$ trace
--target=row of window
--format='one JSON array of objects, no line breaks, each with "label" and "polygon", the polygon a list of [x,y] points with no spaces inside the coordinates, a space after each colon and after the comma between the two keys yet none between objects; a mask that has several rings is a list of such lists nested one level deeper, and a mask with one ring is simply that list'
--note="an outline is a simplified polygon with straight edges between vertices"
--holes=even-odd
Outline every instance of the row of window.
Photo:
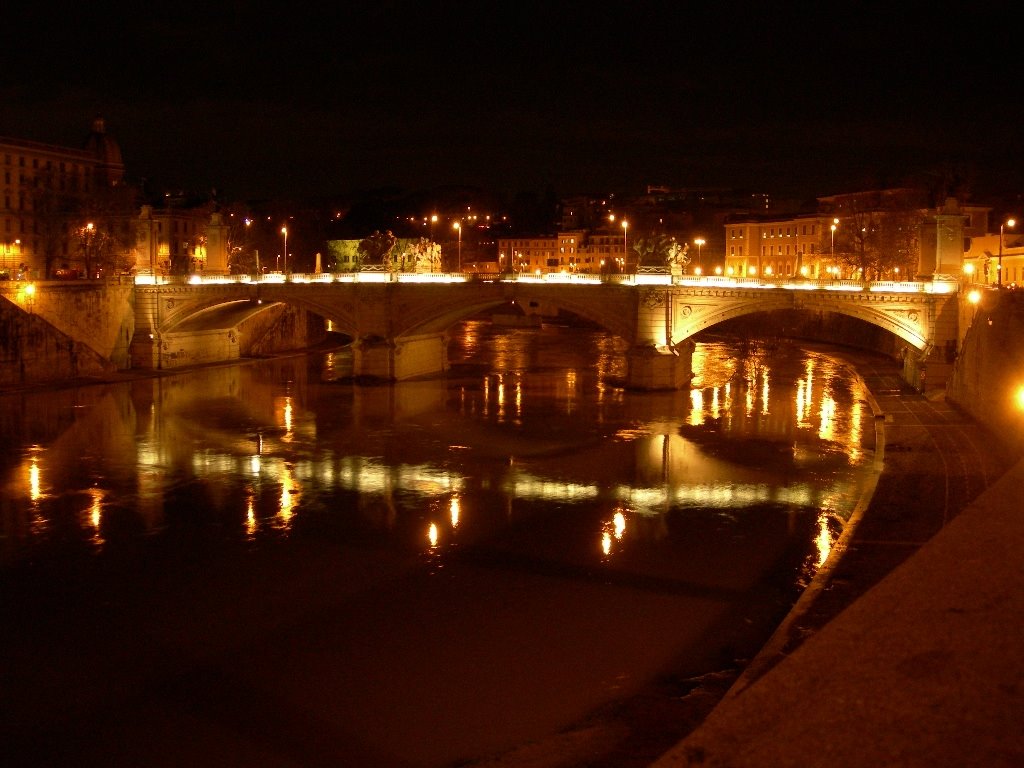
[{"label": "row of window", "polygon": [[[803,224],[799,226],[771,227],[766,229],[761,233],[763,239],[779,237],[810,236],[815,236],[819,233],[817,224]],[[729,234],[730,239],[744,239],[744,228],[731,228]]]},{"label": "row of window", "polygon": [[[816,244],[810,243],[806,251],[795,246],[785,245],[774,245],[762,246],[761,251],[761,256],[780,256],[801,255],[805,253],[813,255],[818,253]],[[744,253],[742,244],[741,246],[730,246],[729,258],[743,258]]]}]

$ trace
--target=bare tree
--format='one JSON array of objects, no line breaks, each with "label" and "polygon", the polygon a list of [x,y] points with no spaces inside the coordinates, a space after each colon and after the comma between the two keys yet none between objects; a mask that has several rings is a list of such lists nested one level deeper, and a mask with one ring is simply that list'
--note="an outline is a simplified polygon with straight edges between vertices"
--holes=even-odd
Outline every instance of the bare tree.
[{"label": "bare tree", "polygon": [[911,201],[900,198],[887,199],[884,205],[850,205],[847,214],[841,217],[833,235],[832,231],[828,230],[829,241],[822,243],[822,250],[834,250],[835,261],[864,281],[881,279],[899,274],[913,274],[919,247],[918,233],[923,214]]}]

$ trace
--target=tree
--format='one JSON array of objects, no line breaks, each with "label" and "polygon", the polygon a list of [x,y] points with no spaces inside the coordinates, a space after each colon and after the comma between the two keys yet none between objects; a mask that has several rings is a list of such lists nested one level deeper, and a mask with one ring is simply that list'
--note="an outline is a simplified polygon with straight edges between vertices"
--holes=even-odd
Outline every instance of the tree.
[{"label": "tree", "polygon": [[96,277],[103,259],[103,254],[109,250],[109,237],[93,222],[89,222],[77,230],[77,248],[79,259],[83,266],[84,275],[88,278]]},{"label": "tree", "polygon": [[258,229],[255,223],[255,217],[244,203],[233,203],[222,208],[223,220],[228,224],[226,248],[228,256],[228,269],[231,274],[257,274],[263,271],[266,265],[259,262]]},{"label": "tree", "polygon": [[[901,205],[896,205],[883,209],[860,209],[852,205],[850,214],[841,219],[835,230],[834,251],[835,261],[863,281],[877,280],[895,275],[897,269],[904,275],[912,274],[915,268],[919,246],[918,234],[922,217],[920,210]],[[823,250],[832,248],[832,233],[829,229],[829,243],[823,243]]]}]

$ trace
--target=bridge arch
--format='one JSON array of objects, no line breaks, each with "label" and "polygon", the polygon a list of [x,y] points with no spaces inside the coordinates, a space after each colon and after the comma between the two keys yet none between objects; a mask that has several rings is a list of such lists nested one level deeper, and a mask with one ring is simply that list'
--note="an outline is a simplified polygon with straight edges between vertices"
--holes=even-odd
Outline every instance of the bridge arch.
[{"label": "bridge arch", "polygon": [[812,312],[831,312],[853,317],[892,333],[920,352],[927,352],[932,345],[942,315],[955,310],[955,296],[915,295],[874,295],[862,292],[845,294],[787,290],[759,290],[742,293],[700,295],[686,294],[676,297],[673,331],[674,339],[688,338],[700,331],[731,319],[756,313],[790,309]]}]

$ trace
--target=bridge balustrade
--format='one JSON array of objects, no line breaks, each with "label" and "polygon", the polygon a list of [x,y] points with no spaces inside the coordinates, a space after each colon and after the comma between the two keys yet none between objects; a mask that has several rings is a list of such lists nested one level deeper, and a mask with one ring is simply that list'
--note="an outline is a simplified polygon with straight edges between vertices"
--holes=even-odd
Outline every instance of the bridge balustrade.
[{"label": "bridge balustrade", "polygon": [[475,281],[512,283],[567,284],[587,285],[608,284],[641,286],[666,285],[697,288],[814,290],[887,293],[929,293],[944,294],[957,292],[959,284],[955,278],[937,277],[931,280],[877,281],[867,282],[856,280],[719,276],[703,275],[676,275],[653,271],[602,274],[567,272],[486,274],[482,273],[430,272],[397,272],[380,269],[365,269],[357,272],[285,273],[217,275],[136,275],[136,285],[182,285],[320,283],[457,283]]}]

